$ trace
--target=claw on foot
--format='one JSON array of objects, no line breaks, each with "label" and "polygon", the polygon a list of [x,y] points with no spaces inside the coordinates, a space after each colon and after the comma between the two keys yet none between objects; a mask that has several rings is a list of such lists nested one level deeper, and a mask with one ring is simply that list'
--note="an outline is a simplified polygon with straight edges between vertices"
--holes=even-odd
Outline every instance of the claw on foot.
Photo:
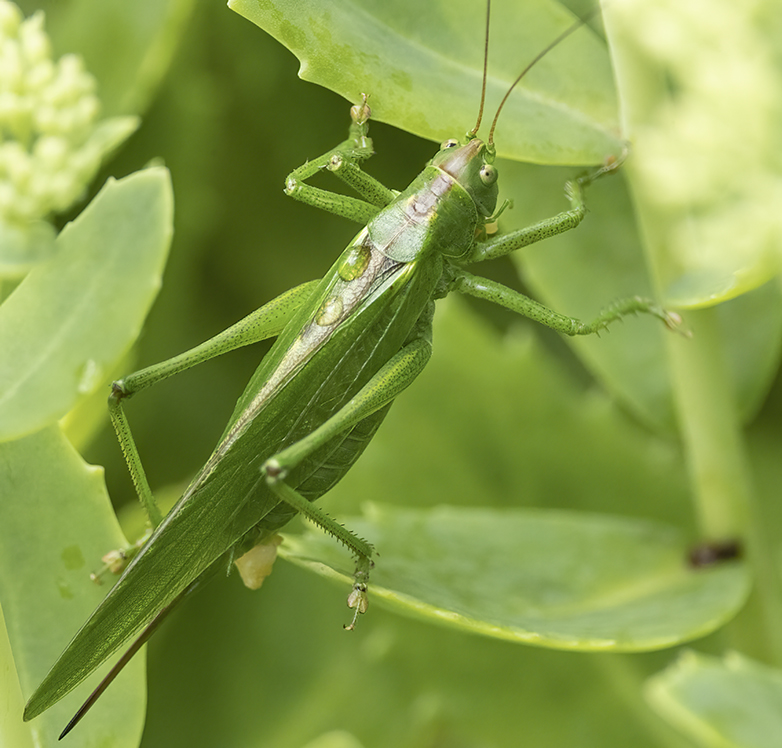
[{"label": "claw on foot", "polygon": [[102,584],[103,577],[108,573],[117,575],[121,574],[151,536],[153,531],[149,528],[134,544],[110,551],[103,556],[101,560],[103,564],[99,570],[90,574],[90,579],[98,585]]},{"label": "claw on foot", "polygon": [[675,312],[664,310],[664,316],[663,321],[668,329],[683,336],[684,337],[689,338],[693,337],[691,331],[683,327],[683,321],[681,315]]},{"label": "claw on foot", "polygon": [[347,602],[349,608],[354,609],[354,614],[350,624],[344,626],[345,630],[354,630],[359,614],[363,614],[367,611],[369,602],[367,592],[367,587],[366,583],[360,582],[356,582],[348,597]]}]

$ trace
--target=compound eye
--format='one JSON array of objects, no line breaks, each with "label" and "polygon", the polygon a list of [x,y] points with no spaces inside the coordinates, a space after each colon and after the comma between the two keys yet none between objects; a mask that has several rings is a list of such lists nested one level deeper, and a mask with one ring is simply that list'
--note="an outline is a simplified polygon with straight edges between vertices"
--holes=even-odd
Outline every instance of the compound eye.
[{"label": "compound eye", "polygon": [[441,150],[449,149],[457,147],[459,145],[459,141],[455,139],[449,139],[443,142],[442,142],[440,146]]},{"label": "compound eye", "polygon": [[481,180],[485,186],[489,186],[496,182],[498,175],[498,173],[495,167],[489,164],[484,164],[480,169],[479,173]]}]

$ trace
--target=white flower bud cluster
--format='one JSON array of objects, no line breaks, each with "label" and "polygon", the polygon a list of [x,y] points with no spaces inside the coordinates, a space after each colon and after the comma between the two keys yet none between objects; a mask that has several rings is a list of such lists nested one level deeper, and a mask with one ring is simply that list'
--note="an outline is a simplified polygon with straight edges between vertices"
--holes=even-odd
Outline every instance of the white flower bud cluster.
[{"label": "white flower bud cluster", "polygon": [[0,0],[0,219],[16,223],[26,223],[66,209],[78,199],[97,171],[106,146],[92,137],[100,105],[95,93],[96,81],[84,68],[81,57],[66,54],[56,64],[51,57],[51,45],[43,27],[45,15],[40,11],[24,20],[17,6],[7,0]]}]

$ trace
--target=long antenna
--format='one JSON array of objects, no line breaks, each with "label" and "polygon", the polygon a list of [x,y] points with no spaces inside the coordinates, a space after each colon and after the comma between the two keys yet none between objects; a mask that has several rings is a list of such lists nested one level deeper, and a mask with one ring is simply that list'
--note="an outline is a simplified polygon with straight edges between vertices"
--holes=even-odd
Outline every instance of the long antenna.
[{"label": "long antenna", "polygon": [[598,13],[600,7],[596,7],[582,18],[578,19],[540,52],[535,57],[519,75],[507,91],[498,108],[491,127],[487,143],[488,147],[493,147],[493,137],[500,113],[514,88],[531,69],[546,55],[567,37],[584,25]]},{"label": "long antenna", "polygon": [[490,10],[491,0],[487,0],[485,40],[483,67],[483,73],[481,97],[478,116],[476,124],[470,133],[471,137],[476,135],[481,124],[484,108],[487,83],[487,72],[488,64],[489,42],[490,18]]}]

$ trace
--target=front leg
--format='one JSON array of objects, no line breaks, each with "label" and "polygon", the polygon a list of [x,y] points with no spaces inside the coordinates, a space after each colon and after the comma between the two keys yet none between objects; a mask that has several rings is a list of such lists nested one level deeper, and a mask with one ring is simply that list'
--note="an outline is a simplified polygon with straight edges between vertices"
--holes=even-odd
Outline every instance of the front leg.
[{"label": "front leg", "polygon": [[[370,111],[365,94],[363,104],[351,108],[352,123],[350,127],[349,137],[335,148],[295,169],[286,179],[285,193],[297,200],[364,225],[394,198],[395,194],[375,179],[361,170],[359,164],[373,155],[372,142],[367,134]],[[309,185],[305,182],[323,169],[328,169],[360,195],[361,199],[341,195]]]},{"label": "front leg", "polygon": [[586,216],[585,192],[589,185],[602,176],[615,172],[624,161],[624,154],[620,159],[612,160],[600,168],[566,183],[564,192],[570,203],[570,209],[548,219],[543,220],[531,226],[482,242],[478,242],[464,261],[464,264],[471,264],[504,256],[516,250],[570,230],[577,227]]}]

